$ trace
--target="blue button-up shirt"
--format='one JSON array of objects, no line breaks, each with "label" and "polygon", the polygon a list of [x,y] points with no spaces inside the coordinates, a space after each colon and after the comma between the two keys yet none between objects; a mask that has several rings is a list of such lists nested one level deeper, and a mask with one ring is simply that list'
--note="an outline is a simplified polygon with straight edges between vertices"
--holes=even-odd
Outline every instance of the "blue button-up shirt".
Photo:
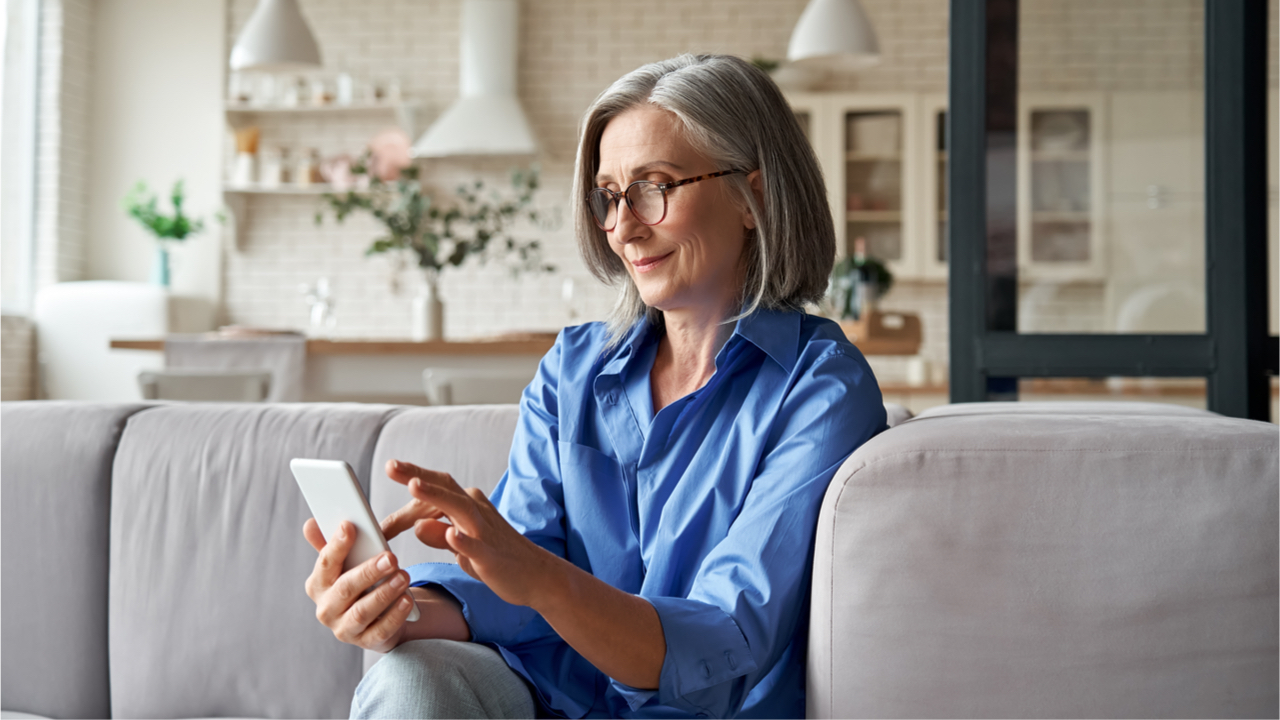
[{"label": "blue button-up shirt", "polygon": [[621,343],[606,352],[607,332],[599,322],[564,329],[523,395],[508,468],[490,499],[513,526],[535,543],[619,589],[646,598],[658,611],[667,651],[656,690],[639,690],[609,679],[574,650],[531,608],[508,604],[454,564],[428,563],[408,568],[413,585],[439,584],[459,600],[475,641],[496,646],[510,666],[532,684],[543,711],[571,717],[803,717],[809,591],[816,519],[826,488],[845,457],[887,425],[878,385],[864,358],[833,322],[797,312],[759,311],[741,321],[715,358],[716,372],[704,387],[653,413],[649,376],[661,334],[642,319]]}]

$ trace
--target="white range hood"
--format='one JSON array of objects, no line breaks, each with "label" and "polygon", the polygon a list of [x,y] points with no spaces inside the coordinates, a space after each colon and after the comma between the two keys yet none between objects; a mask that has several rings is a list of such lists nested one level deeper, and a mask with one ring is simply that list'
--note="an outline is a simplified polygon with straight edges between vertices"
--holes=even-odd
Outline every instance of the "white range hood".
[{"label": "white range hood", "polygon": [[518,17],[517,0],[464,0],[462,7],[460,52],[461,97],[413,144],[414,157],[439,157],[489,155],[528,155],[537,153],[537,141],[516,96]]}]

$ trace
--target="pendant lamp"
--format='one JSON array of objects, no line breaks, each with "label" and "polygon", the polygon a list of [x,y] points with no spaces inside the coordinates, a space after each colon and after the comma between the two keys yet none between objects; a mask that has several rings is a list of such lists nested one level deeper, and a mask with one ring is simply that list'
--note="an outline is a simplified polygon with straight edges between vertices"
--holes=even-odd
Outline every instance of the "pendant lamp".
[{"label": "pendant lamp", "polygon": [[321,67],[321,57],[317,43],[295,0],[260,0],[230,52],[230,69],[236,71],[286,71],[312,69]]},{"label": "pendant lamp", "polygon": [[791,36],[787,54],[788,61],[810,67],[819,67],[840,70],[857,70],[880,63],[880,49],[874,28],[858,0],[810,0],[800,17]]}]

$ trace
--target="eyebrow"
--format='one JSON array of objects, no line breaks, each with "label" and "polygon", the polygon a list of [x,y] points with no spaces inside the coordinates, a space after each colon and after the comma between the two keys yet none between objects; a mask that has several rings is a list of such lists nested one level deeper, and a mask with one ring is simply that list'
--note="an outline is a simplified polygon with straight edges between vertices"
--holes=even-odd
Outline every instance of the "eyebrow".
[{"label": "eyebrow", "polygon": [[[659,168],[667,168],[678,171],[683,170],[683,167],[668,161],[659,160],[644,164],[630,170],[629,173],[632,177],[649,173]],[[612,176],[606,173],[600,173],[595,176],[595,181],[599,182],[613,180]]]}]

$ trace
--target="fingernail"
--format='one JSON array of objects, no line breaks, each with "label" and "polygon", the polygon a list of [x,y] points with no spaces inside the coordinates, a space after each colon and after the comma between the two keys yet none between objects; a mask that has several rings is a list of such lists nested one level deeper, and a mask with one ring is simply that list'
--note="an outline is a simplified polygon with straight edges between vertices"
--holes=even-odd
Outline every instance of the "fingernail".
[{"label": "fingernail", "polygon": [[377,561],[376,567],[383,572],[389,571],[392,566],[389,555],[384,555]]},{"label": "fingernail", "polygon": [[404,575],[398,574],[393,578],[392,583],[391,583],[394,589],[400,589],[404,587],[407,581]]},{"label": "fingernail", "polygon": [[397,460],[393,460],[393,464],[396,470],[397,469],[398,470],[403,469],[403,464],[402,462]]},{"label": "fingernail", "polygon": [[409,608],[410,602],[409,598],[405,597],[402,597],[399,604],[402,609],[406,609]]}]

